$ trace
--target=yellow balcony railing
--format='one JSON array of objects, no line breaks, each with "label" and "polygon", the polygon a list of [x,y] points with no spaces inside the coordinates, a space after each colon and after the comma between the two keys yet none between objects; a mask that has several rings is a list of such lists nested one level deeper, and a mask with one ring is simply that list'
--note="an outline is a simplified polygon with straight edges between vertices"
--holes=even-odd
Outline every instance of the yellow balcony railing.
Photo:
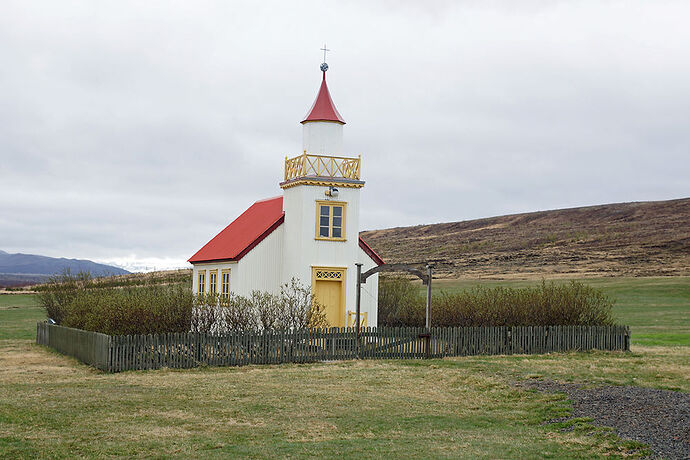
[{"label": "yellow balcony railing", "polygon": [[323,177],[343,178],[356,180],[360,180],[361,161],[361,157],[354,158],[331,156],[312,155],[305,153],[293,158],[285,158],[285,181],[297,178],[310,176]]}]

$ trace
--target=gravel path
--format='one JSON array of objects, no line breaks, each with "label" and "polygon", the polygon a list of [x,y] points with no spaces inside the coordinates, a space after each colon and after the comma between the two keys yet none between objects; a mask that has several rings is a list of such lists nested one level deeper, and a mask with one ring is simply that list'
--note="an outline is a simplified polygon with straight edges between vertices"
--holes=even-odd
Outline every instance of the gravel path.
[{"label": "gravel path", "polygon": [[584,388],[576,384],[563,384],[547,381],[520,382],[519,386],[536,389],[542,391],[566,393],[573,404],[573,417],[592,417],[595,425],[613,427],[621,438],[639,441],[649,445],[655,455],[670,459],[690,459],[690,394],[657,389],[627,386],[607,386],[591,388]]}]

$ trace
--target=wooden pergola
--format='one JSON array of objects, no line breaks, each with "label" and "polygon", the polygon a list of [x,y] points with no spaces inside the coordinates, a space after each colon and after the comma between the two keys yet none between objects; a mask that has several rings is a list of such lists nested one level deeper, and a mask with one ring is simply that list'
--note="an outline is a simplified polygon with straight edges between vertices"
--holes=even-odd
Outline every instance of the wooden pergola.
[{"label": "wooden pergola", "polygon": [[432,264],[426,264],[426,274],[421,270],[410,265],[401,263],[395,264],[384,264],[373,268],[363,273],[361,272],[363,263],[356,263],[357,271],[356,306],[356,323],[357,349],[359,357],[360,345],[360,313],[361,291],[361,285],[366,283],[367,278],[377,273],[386,271],[389,272],[406,272],[414,274],[422,280],[423,285],[426,285],[426,315],[425,326],[428,331],[431,326],[430,319],[431,294],[432,276]]}]

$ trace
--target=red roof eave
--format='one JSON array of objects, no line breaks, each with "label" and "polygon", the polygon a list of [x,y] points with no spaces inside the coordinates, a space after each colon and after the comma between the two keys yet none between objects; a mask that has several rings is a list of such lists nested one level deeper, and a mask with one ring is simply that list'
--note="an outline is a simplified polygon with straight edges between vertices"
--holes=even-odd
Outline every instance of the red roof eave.
[{"label": "red roof eave", "polygon": [[191,264],[216,261],[238,261],[262,241],[284,222],[284,212],[282,208],[282,196],[269,199],[257,201],[207,243],[188,260]]},{"label": "red roof eave", "polygon": [[225,261],[230,262],[236,262],[241,259],[262,241],[267,237],[284,222],[284,211],[280,218],[274,222],[271,226],[248,245],[236,256],[231,258],[196,260],[195,261],[194,256],[188,260],[192,264],[196,263],[213,262]]},{"label": "red roof eave", "polygon": [[363,240],[361,236],[359,238],[359,245],[370,258],[379,266],[386,264],[381,257]]}]

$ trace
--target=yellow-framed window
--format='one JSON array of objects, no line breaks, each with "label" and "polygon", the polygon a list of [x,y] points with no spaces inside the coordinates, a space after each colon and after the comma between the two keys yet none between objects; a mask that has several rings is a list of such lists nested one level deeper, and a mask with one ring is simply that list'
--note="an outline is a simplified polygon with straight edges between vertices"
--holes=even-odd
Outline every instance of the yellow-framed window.
[{"label": "yellow-framed window", "polygon": [[225,269],[221,271],[221,295],[224,299],[225,298],[229,297],[230,289],[230,269]]},{"label": "yellow-framed window", "polygon": [[206,289],[206,271],[201,269],[198,273],[198,288],[197,290],[198,294],[204,294]]},{"label": "yellow-framed window", "polygon": [[213,270],[209,272],[209,293],[210,295],[214,295],[216,294],[217,286],[217,276],[218,274],[216,270]]},{"label": "yellow-framed window", "polygon": [[316,239],[329,240],[335,240],[344,241],[346,233],[346,207],[347,203],[343,202],[323,201],[316,201]]}]

